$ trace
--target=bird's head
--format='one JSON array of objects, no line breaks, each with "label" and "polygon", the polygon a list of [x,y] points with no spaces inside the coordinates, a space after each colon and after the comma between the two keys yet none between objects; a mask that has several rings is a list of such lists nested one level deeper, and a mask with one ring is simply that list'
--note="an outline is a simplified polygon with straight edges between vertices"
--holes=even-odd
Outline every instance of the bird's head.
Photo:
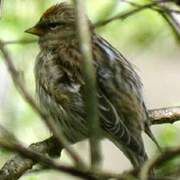
[{"label": "bird's head", "polygon": [[51,7],[45,11],[38,22],[32,27],[26,30],[25,32],[35,35],[40,37],[40,46],[41,44],[41,43],[45,43],[51,45],[58,43],[56,42],[65,38],[71,38],[76,34],[75,15],[75,11],[72,5],[65,3],[61,3]]}]

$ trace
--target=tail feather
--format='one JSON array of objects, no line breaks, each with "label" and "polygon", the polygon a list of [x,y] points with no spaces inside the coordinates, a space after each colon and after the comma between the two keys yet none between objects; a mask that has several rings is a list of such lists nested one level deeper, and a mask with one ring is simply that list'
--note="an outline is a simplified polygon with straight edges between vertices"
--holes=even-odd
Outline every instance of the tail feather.
[{"label": "tail feather", "polygon": [[160,152],[162,152],[162,149],[157,141],[150,128],[150,125],[149,116],[148,112],[144,103],[143,104],[145,111],[147,119],[146,120],[144,126],[144,130],[145,132],[149,137],[155,144]]},{"label": "tail feather", "polygon": [[145,152],[143,156],[138,155],[132,151],[127,149],[124,151],[125,154],[128,158],[132,164],[135,169],[141,167],[148,158],[146,153]]},{"label": "tail feather", "polygon": [[143,165],[144,163],[148,158],[148,157],[144,149],[144,147],[143,142],[141,136],[138,142],[139,149],[140,147],[141,149],[141,153],[137,151],[135,151],[133,147],[135,142],[131,138],[131,142],[127,147],[127,144],[123,143],[122,142],[119,138],[117,138],[115,139],[110,136],[107,137],[120,149],[129,160],[135,169],[137,169]]},{"label": "tail feather", "polygon": [[149,123],[145,123],[145,132],[149,137],[155,144],[160,152],[162,152],[162,149],[157,141],[150,128],[148,124]]},{"label": "tail feather", "polygon": [[135,169],[141,166],[147,159],[147,155],[144,147],[143,140],[141,136],[141,129],[135,128],[136,124],[136,121],[134,120],[131,121],[131,126],[129,125],[127,126],[123,120],[120,118],[126,118],[122,116],[121,115],[121,114],[117,112],[116,108],[115,108],[113,103],[102,93],[100,100],[101,103],[99,115],[101,120],[101,126],[104,131],[105,135],[121,150],[123,151],[123,152],[131,162]]}]

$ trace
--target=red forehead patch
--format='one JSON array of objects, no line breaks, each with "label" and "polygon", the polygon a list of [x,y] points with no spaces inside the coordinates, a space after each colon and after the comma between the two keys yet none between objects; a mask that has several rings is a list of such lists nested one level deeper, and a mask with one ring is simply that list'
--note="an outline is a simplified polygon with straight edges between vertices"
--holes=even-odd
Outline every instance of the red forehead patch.
[{"label": "red forehead patch", "polygon": [[44,12],[43,16],[46,17],[50,15],[55,14],[59,12],[62,12],[66,11],[73,8],[72,7],[70,4],[64,2],[64,3],[57,4],[51,7]]},{"label": "red forehead patch", "polygon": [[51,7],[44,12],[43,16],[47,16],[46,17],[55,12],[59,9],[59,6],[57,5],[55,5]]}]

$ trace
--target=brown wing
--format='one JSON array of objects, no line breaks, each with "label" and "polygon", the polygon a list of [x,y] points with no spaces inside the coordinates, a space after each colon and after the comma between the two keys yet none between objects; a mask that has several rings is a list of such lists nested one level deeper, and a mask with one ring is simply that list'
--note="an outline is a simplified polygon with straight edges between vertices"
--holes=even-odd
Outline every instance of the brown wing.
[{"label": "brown wing", "polygon": [[130,159],[134,166],[138,166],[145,161],[147,157],[144,148],[143,142],[141,136],[141,132],[143,128],[146,115],[143,103],[141,92],[141,83],[138,76],[132,68],[131,64],[123,58],[106,42],[99,38],[96,44],[101,54],[102,59],[98,61],[97,72],[98,88],[99,94],[100,110],[101,122],[104,130],[108,137],[118,146],[119,146]]}]

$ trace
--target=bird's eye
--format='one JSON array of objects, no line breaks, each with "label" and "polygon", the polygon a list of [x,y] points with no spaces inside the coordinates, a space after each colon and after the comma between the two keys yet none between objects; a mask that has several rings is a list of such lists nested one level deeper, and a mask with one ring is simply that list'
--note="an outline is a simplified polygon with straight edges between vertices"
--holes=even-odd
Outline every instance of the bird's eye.
[{"label": "bird's eye", "polygon": [[48,27],[53,30],[57,28],[60,24],[58,23],[51,23],[47,25],[49,26]]}]

